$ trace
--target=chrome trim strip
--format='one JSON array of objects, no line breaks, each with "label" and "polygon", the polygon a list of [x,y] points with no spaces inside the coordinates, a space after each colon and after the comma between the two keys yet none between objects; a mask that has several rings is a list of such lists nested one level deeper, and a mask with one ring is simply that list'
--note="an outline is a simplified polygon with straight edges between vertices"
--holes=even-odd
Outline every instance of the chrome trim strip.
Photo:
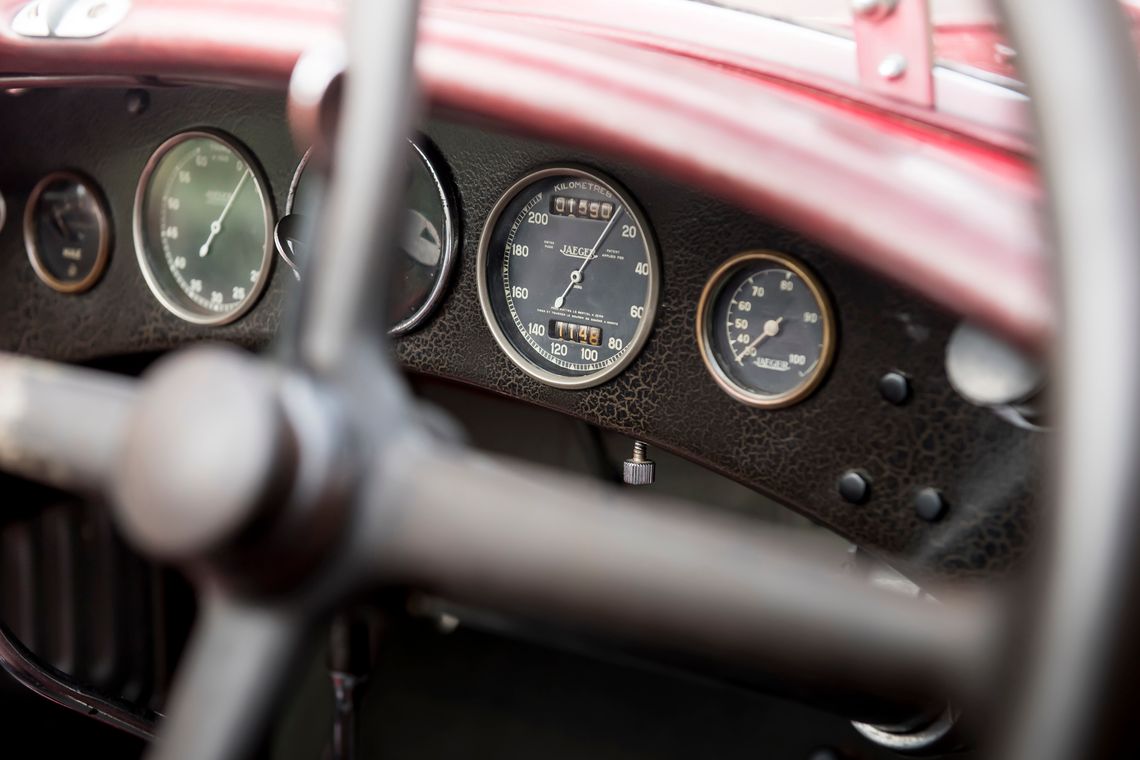
[{"label": "chrome trim strip", "polygon": [[75,683],[65,674],[44,663],[21,643],[4,624],[0,621],[0,667],[20,684],[56,704],[86,715],[106,724],[145,740],[152,740],[161,714],[137,708],[123,701],[98,694]]}]

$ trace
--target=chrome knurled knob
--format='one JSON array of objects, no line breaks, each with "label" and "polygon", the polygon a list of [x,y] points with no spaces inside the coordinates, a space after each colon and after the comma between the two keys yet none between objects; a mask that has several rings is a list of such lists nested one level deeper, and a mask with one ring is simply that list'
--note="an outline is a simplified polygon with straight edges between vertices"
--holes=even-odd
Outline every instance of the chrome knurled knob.
[{"label": "chrome knurled knob", "polygon": [[632,457],[624,461],[623,470],[623,481],[629,485],[648,485],[653,483],[655,479],[655,463],[646,457],[647,445],[641,441],[635,441]]}]

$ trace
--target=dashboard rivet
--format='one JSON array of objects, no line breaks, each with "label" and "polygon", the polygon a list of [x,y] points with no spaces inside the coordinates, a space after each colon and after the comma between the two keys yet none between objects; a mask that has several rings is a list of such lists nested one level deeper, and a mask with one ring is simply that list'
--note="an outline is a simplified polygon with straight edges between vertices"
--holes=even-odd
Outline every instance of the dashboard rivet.
[{"label": "dashboard rivet", "polygon": [[921,519],[930,522],[936,522],[944,516],[947,506],[946,500],[938,489],[927,487],[920,490],[915,497],[914,505],[916,513]]},{"label": "dashboard rivet", "polygon": [[853,504],[863,504],[870,498],[871,488],[871,479],[865,472],[853,469],[847,471],[840,476],[837,485],[839,495],[845,500]]},{"label": "dashboard rivet", "polygon": [[879,65],[877,70],[880,76],[885,79],[891,81],[898,80],[906,73],[907,67],[907,59],[903,56],[899,54],[891,54],[882,60]]},{"label": "dashboard rivet", "polygon": [[857,16],[871,20],[881,20],[887,17],[895,10],[898,0],[852,0],[851,5],[853,13]]},{"label": "dashboard rivet", "polygon": [[909,378],[900,371],[893,370],[883,374],[878,383],[878,389],[882,397],[891,404],[898,405],[904,405],[911,397],[911,388]]}]

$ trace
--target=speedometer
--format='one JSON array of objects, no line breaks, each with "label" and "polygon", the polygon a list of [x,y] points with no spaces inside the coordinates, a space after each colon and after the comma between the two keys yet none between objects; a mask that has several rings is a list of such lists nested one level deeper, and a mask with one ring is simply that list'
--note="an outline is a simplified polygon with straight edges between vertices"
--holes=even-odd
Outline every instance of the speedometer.
[{"label": "speedometer", "polygon": [[517,366],[540,381],[557,387],[582,388],[602,383],[627,367],[648,340],[657,303],[660,281],[657,252],[645,217],[627,193],[611,180],[575,166],[538,170],[515,183],[494,207],[481,236],[477,265],[479,292],[485,318],[500,347]]}]

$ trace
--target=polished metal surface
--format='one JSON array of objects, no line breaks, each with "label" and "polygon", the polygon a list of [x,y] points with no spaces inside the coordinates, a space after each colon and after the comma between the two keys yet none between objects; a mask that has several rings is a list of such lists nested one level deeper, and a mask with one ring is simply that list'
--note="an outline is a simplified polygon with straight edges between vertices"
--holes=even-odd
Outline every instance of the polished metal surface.
[{"label": "polished metal surface", "polygon": [[1056,500],[1042,540],[1043,582],[1028,611],[1036,625],[1011,632],[1008,651],[1025,676],[1011,696],[1010,736],[995,754],[1011,760],[1052,760],[1125,756],[1114,752],[1117,741],[1134,750],[1134,721],[1115,722],[1121,710],[1114,697],[1131,684],[1136,643],[1137,598],[1140,591],[1140,515],[1135,498],[1140,489],[1140,355],[1132,333],[1140,322],[1140,216],[1135,211],[1140,192],[1140,82],[1130,24],[1116,0],[1042,3],[1037,0],[999,1],[1032,96],[1047,203],[1042,215],[1054,230],[1054,287],[1060,298],[1062,321],[1052,369],[1057,430],[1051,469]]},{"label": "polished metal surface", "polygon": [[[156,149],[144,166],[135,193],[133,217],[133,238],[138,265],[150,290],[158,301],[171,313],[191,323],[203,325],[223,325],[237,320],[256,304],[269,281],[274,251],[273,235],[275,220],[273,201],[265,175],[253,154],[234,138],[220,131],[209,129],[184,131],[169,138]],[[229,311],[205,313],[191,309],[170,295],[159,280],[153,268],[148,243],[153,244],[157,241],[148,241],[145,231],[145,202],[150,186],[150,181],[161,160],[176,146],[188,140],[201,138],[215,141],[225,146],[242,160],[252,175],[265,218],[264,247],[259,266],[260,275],[249,289],[245,298],[239,306]]]},{"label": "polished metal surface", "polygon": [[628,485],[652,485],[655,481],[655,462],[647,457],[647,445],[641,441],[635,441],[632,456],[623,462],[623,482]]},{"label": "polished metal surface", "polygon": [[131,0],[31,0],[12,18],[11,29],[15,34],[26,37],[47,37],[73,39],[87,39],[100,36],[112,30],[125,19],[131,8]]},{"label": "polished metal surface", "polygon": [[961,323],[955,329],[947,343],[945,354],[946,375],[951,385],[964,399],[975,405],[992,407],[1023,404],[1030,401],[1044,389],[1046,374],[1043,363],[982,327],[969,323]]}]

